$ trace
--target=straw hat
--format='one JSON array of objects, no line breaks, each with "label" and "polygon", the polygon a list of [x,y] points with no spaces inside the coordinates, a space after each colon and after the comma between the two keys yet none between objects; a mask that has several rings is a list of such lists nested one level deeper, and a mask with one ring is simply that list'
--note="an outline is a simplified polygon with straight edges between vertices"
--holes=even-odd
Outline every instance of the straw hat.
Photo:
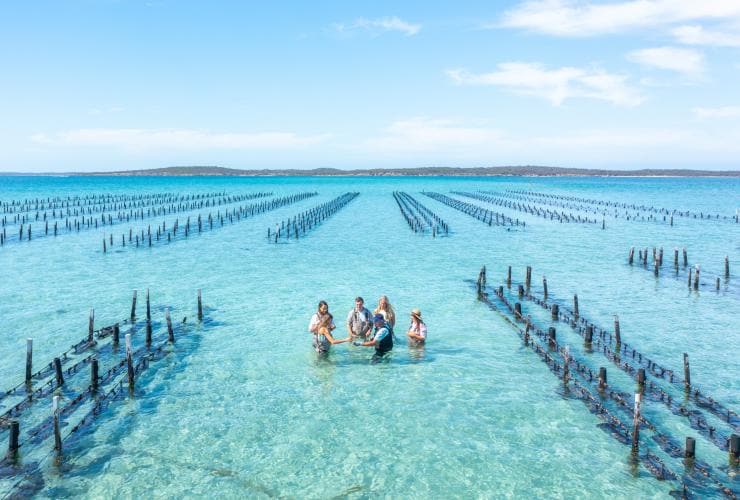
[{"label": "straw hat", "polygon": [[421,320],[422,320],[422,314],[420,310],[421,309],[416,308],[411,311],[411,315],[415,317],[416,319]]}]

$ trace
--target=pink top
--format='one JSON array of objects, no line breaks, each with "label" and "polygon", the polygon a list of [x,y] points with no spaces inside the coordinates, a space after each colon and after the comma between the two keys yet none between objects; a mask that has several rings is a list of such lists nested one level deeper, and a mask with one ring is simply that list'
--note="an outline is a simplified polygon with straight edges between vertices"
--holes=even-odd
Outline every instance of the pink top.
[{"label": "pink top", "polygon": [[423,338],[424,339],[426,339],[427,335],[427,328],[425,324],[420,322],[419,322],[415,324],[417,325],[412,324],[410,328],[410,331],[415,334]]}]

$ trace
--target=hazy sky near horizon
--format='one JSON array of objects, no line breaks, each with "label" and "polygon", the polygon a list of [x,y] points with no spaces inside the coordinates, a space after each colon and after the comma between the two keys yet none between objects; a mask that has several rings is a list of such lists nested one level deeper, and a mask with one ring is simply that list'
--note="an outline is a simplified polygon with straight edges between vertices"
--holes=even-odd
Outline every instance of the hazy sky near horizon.
[{"label": "hazy sky near horizon", "polygon": [[267,2],[155,0],[29,0],[0,2],[0,171],[90,171],[188,165],[215,165],[238,168],[362,168],[442,166],[542,165],[633,169],[642,167],[740,169],[740,0],[486,1]]}]

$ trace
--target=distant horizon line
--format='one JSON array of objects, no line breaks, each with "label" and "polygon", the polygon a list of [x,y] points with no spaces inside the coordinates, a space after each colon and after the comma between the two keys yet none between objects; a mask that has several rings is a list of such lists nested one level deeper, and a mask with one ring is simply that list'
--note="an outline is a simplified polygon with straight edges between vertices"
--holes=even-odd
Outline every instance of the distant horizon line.
[{"label": "distant horizon line", "polygon": [[614,177],[740,177],[740,170],[712,170],[681,168],[610,169],[540,166],[533,165],[480,167],[431,167],[344,169],[333,168],[293,169],[243,169],[205,165],[177,166],[141,169],[83,172],[0,172],[3,176],[55,176],[78,177],[100,176],[121,177],[208,177],[317,177],[402,176],[413,177],[446,176],[489,176],[493,177],[520,176],[563,177],[593,176]]}]

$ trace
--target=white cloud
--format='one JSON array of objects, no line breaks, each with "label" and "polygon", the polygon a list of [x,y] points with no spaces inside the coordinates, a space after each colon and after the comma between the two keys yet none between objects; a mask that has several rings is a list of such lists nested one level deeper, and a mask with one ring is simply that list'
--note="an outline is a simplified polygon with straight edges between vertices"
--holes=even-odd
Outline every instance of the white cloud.
[{"label": "white cloud", "polygon": [[692,110],[697,118],[702,119],[732,118],[740,117],[740,106],[725,106],[723,107],[716,107],[712,108],[704,107],[697,107]]},{"label": "white cloud", "polygon": [[561,36],[587,36],[622,32],[636,29],[702,20],[726,20],[731,17],[740,18],[740,2],[736,0],[638,0],[604,3],[570,0],[544,0],[525,2],[506,12],[498,26],[526,29],[547,34]]},{"label": "white cloud", "polygon": [[565,100],[573,98],[589,98],[606,101],[619,106],[636,106],[642,102],[644,97],[626,84],[627,77],[599,70],[565,67],[549,70],[536,63],[508,62],[498,64],[496,71],[479,74],[470,73],[462,69],[447,70],[447,75],[456,83],[462,85],[491,85],[506,88],[516,93],[544,98],[557,106],[561,105]]},{"label": "white cloud", "polygon": [[393,16],[374,19],[359,18],[349,24],[341,23],[337,23],[333,25],[336,30],[343,33],[355,30],[364,30],[372,32],[384,32],[393,31],[401,33],[407,36],[412,36],[418,34],[421,29],[421,25],[407,22],[397,17]]},{"label": "white cloud", "polygon": [[381,164],[414,166],[437,165],[471,166],[539,164],[590,167],[618,166],[617,168],[644,166],[663,167],[693,167],[710,163],[734,165],[734,157],[740,153],[740,130],[723,127],[717,130],[706,130],[705,126],[690,128],[654,128],[648,127],[602,128],[585,127],[581,129],[534,133],[529,129],[514,131],[502,130],[489,123],[472,123],[452,119],[416,117],[393,122],[376,136],[359,144],[352,150],[364,162],[368,156]]},{"label": "white cloud", "polygon": [[627,54],[627,58],[631,61],[646,66],[666,70],[674,71],[688,76],[695,77],[701,75],[704,70],[704,58],[702,53],[697,50],[671,47],[657,47],[633,51]]},{"label": "white cloud", "polygon": [[678,27],[672,30],[672,34],[676,38],[678,42],[689,45],[702,45],[722,47],[740,47],[740,34],[706,30],[701,25],[688,25]]},{"label": "white cloud", "polygon": [[53,146],[102,147],[114,147],[129,150],[148,150],[157,149],[180,150],[207,150],[211,149],[230,150],[251,150],[297,148],[313,145],[328,139],[329,135],[302,136],[287,132],[225,133],[215,133],[197,130],[123,129],[99,129],[79,129],[50,134],[40,133],[32,136],[31,140],[37,144]]},{"label": "white cloud", "polygon": [[423,117],[413,118],[395,121],[385,128],[381,137],[369,139],[364,145],[373,151],[445,151],[466,149],[476,146],[491,146],[502,139],[502,134],[498,129],[478,126],[462,125],[455,120],[443,119],[434,119]]}]

